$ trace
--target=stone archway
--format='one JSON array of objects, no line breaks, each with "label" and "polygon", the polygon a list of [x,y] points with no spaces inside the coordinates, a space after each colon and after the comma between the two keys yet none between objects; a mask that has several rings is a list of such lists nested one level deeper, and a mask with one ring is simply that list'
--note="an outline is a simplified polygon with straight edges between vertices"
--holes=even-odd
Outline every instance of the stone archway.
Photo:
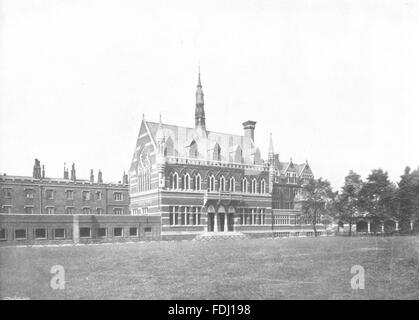
[{"label": "stone archway", "polygon": [[370,226],[370,231],[373,233],[378,233],[382,232],[382,223],[378,220],[372,220]]},{"label": "stone archway", "polygon": [[367,233],[368,231],[368,224],[365,220],[361,220],[356,223],[356,232],[359,233]]},{"label": "stone archway", "polygon": [[384,222],[384,232],[387,233],[391,233],[395,231],[396,231],[396,222],[392,220],[387,220],[385,221]]},{"label": "stone archway", "polygon": [[218,231],[222,232],[226,232],[228,228],[227,221],[227,214],[225,210],[224,206],[220,205],[218,208],[217,213],[219,222],[219,226]]},{"label": "stone archway", "polygon": [[214,232],[219,229],[217,227],[217,222],[215,209],[214,206],[210,205],[207,210],[207,231],[210,232]]},{"label": "stone archway", "polygon": [[401,233],[409,233],[411,231],[411,227],[410,220],[406,219],[403,219],[399,221],[399,229]]}]

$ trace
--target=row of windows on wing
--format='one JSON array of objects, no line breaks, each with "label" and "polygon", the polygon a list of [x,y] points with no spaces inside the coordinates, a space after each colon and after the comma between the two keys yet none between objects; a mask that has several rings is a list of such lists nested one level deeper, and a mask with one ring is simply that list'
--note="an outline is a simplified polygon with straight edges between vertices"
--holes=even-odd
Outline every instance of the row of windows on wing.
[{"label": "row of windows on wing", "polygon": [[[87,207],[82,208],[80,212],[77,211],[75,207],[67,207],[64,209],[64,213],[69,215],[73,214],[77,214],[79,213],[89,215],[93,213],[93,212],[98,215],[100,215],[104,214],[104,209],[102,208],[97,208],[93,211],[91,208]],[[27,214],[35,214],[35,210],[34,206],[25,206],[24,209],[24,213]],[[51,214],[56,214],[56,208],[52,206],[47,206],[44,212],[42,213]],[[4,213],[13,213],[13,207],[8,205],[4,205],[3,208]],[[123,208],[114,208],[113,210],[113,214],[118,215],[122,215],[125,213],[124,212]]]},{"label": "row of windows on wing", "polygon": [[[287,172],[285,178],[285,179],[288,184],[297,184],[298,180],[298,178],[297,173],[293,172]],[[280,176],[281,178],[279,171],[276,171],[275,176],[275,182],[279,182]]]},{"label": "row of windows on wing", "polygon": [[[180,178],[177,172],[169,174],[169,188],[175,190],[181,189],[182,190],[191,190],[198,191],[202,190],[202,180],[200,174],[194,175],[192,179],[188,173],[185,174]],[[206,181],[207,179],[207,190],[211,192],[217,191],[224,192],[237,192],[236,187],[236,180],[234,177],[230,177],[228,180],[223,176],[216,179],[214,175],[208,175]],[[245,193],[266,193],[266,183],[264,178],[259,181],[255,178],[254,178],[249,182],[246,177],[241,180],[240,188],[240,192]]]},{"label": "row of windows on wing", "polygon": [[[96,200],[102,200],[103,196],[103,191],[97,191],[93,192],[89,191],[82,191],[81,196],[82,200],[94,200],[92,195],[94,192]],[[25,189],[24,191],[26,199],[33,199],[35,194],[35,189]],[[48,189],[45,192],[45,198],[48,200],[54,200],[54,196],[57,191]],[[65,190],[65,193],[67,200],[74,200],[75,190]],[[123,192],[114,192],[114,201],[123,201]],[[4,198],[12,198],[12,189],[4,189]]]},{"label": "row of windows on wing", "polygon": [[[94,228],[95,234],[95,238],[116,237],[122,237],[126,236],[133,237],[139,237],[138,227],[129,227],[128,229],[120,227],[116,227],[108,228],[104,227]],[[55,228],[51,229],[43,228],[32,228],[33,235],[33,239],[40,240],[53,239],[62,240],[67,238],[71,240],[71,234],[67,235],[67,228]],[[27,228],[20,228],[12,230],[8,230],[4,228],[0,228],[0,240],[3,241],[8,240],[8,233],[11,233],[11,240],[28,240],[29,232]],[[79,227],[79,234],[80,238],[92,238],[92,232],[91,228],[87,227]],[[150,228],[144,228],[145,233],[151,232]],[[112,233],[108,234],[108,229],[110,229]]]},{"label": "row of windows on wing", "polygon": [[[276,225],[293,225],[306,224],[310,224],[312,223],[308,217],[304,215],[299,216],[289,215],[275,215],[274,218],[273,224]],[[316,223],[318,224],[320,223],[320,219],[318,218]]]}]

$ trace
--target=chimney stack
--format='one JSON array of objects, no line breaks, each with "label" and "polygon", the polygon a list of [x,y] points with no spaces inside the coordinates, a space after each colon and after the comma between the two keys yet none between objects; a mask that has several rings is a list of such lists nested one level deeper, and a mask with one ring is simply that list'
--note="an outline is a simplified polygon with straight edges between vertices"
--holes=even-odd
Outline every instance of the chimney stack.
[{"label": "chimney stack", "polygon": [[69,175],[68,170],[66,167],[66,163],[64,163],[64,173],[63,178],[65,179],[69,179]]},{"label": "chimney stack", "polygon": [[75,181],[76,179],[76,174],[75,165],[73,162],[71,170],[71,180]]},{"label": "chimney stack", "polygon": [[41,179],[42,176],[41,169],[40,161],[37,159],[35,159],[35,162],[33,168],[33,178],[37,179]]},{"label": "chimney stack", "polygon": [[126,172],[124,171],[122,183],[126,185],[128,184],[128,174],[124,173]]},{"label": "chimney stack", "polygon": [[98,178],[97,182],[99,183],[103,183],[102,177],[102,173],[100,169],[98,173]]},{"label": "chimney stack", "polygon": [[93,169],[91,169],[90,174],[90,182],[93,183],[94,183],[94,176]]},{"label": "chimney stack", "polygon": [[254,121],[248,120],[242,124],[243,126],[244,131],[243,148],[243,157],[246,162],[253,161],[249,158],[251,157],[252,149],[254,141],[254,133],[256,122]]},{"label": "chimney stack", "polygon": [[247,139],[251,139],[252,143],[254,140],[254,133],[256,122],[254,121],[248,120],[242,124],[244,129],[244,134],[245,140]]}]

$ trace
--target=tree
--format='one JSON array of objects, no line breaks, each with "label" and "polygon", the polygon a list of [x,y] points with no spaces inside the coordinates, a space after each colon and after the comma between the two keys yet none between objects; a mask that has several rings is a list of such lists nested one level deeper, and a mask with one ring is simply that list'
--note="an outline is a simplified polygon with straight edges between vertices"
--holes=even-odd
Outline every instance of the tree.
[{"label": "tree", "polygon": [[349,223],[349,235],[352,235],[352,226],[354,223],[356,218],[362,214],[362,209],[360,203],[360,194],[364,184],[361,178],[358,174],[351,170],[345,178],[345,182],[340,194],[338,196],[336,202],[336,206],[337,212],[339,216],[339,220],[341,220]]},{"label": "tree", "polygon": [[369,217],[382,222],[387,218],[393,217],[397,215],[398,208],[396,195],[397,187],[389,180],[387,172],[384,172],[382,169],[372,170],[372,172],[368,177],[359,194],[359,203],[360,207],[363,211],[367,212]]},{"label": "tree", "polygon": [[417,215],[419,211],[419,168],[411,173],[411,168],[406,167],[404,172],[398,185],[397,195],[398,211],[398,219],[400,222],[400,227],[402,231],[406,231],[410,230],[410,221],[413,221],[419,218]]},{"label": "tree", "polygon": [[320,179],[312,179],[307,183],[302,186],[300,201],[302,206],[302,210],[304,214],[307,221],[312,224],[315,237],[317,235],[316,224],[320,222],[324,216],[330,214],[330,208],[335,195],[332,190],[329,181]]}]

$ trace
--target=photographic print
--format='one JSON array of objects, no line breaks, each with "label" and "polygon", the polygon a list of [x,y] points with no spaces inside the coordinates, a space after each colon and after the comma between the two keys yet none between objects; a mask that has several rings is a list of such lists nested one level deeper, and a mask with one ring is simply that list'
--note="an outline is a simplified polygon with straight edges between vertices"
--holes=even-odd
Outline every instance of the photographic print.
[{"label": "photographic print", "polygon": [[0,0],[0,300],[166,300],[162,313],[171,316],[211,317],[254,316],[254,300],[418,300],[419,294],[419,5],[418,1],[296,0],[191,1],[81,0]]}]

